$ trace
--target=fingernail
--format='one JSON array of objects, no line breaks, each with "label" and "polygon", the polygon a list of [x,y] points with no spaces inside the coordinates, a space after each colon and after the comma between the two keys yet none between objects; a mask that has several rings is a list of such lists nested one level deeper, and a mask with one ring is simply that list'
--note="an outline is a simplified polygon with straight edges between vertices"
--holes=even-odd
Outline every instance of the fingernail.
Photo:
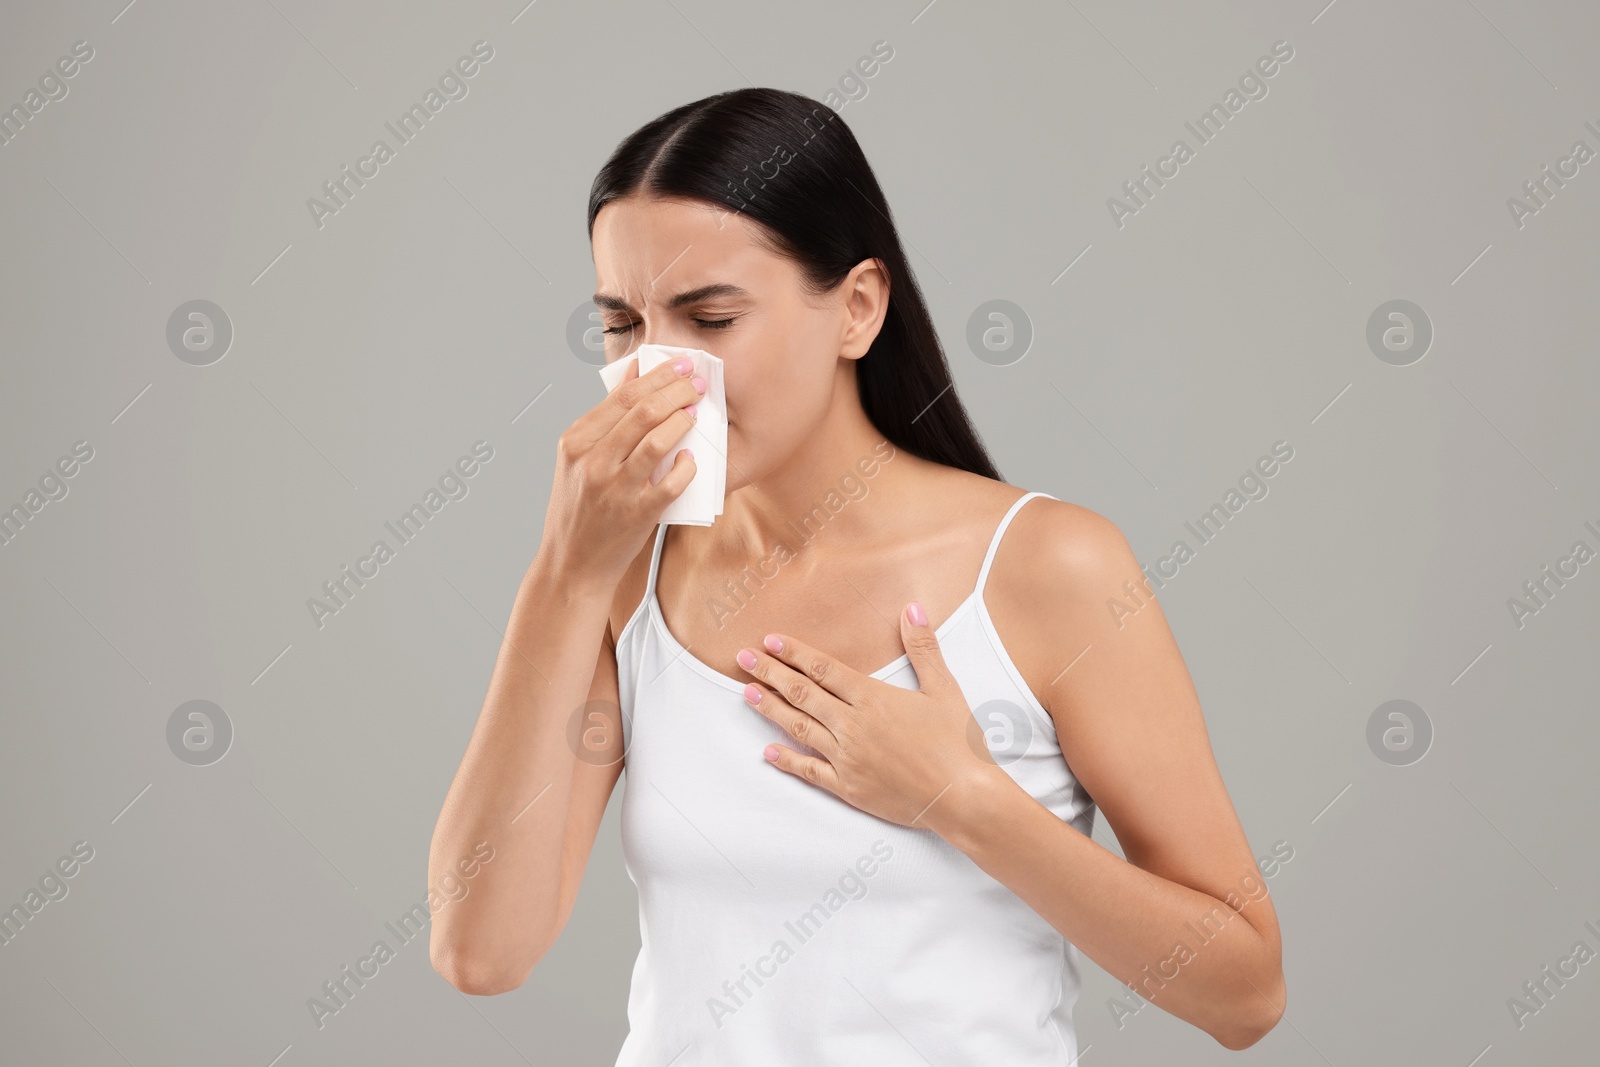
[{"label": "fingernail", "polygon": [[686,454],[692,459],[694,455],[691,448],[685,448],[680,451]]},{"label": "fingernail", "polygon": [[770,762],[775,763],[779,757],[779,751],[775,745],[768,745],[764,750],[764,758]]},{"label": "fingernail", "polygon": [[753,652],[747,649],[742,649],[736,655],[736,659],[740,666],[748,670],[753,669],[756,665],[757,659]]},{"label": "fingernail", "polygon": [[688,357],[680,357],[673,362],[674,369],[680,374],[689,374],[693,369],[693,361]]},{"label": "fingernail", "polygon": [[684,409],[691,418],[697,419],[697,405],[692,405]]},{"label": "fingernail", "polygon": [[783,646],[781,640],[775,635],[767,635],[764,640],[764,646],[770,651],[774,653],[781,653]]},{"label": "fingernail", "polygon": [[698,376],[692,377],[692,384],[698,393],[703,394],[706,390],[706,381]]},{"label": "fingernail", "polygon": [[906,609],[908,619],[913,625],[922,626],[927,624],[925,612],[922,605],[917,602],[911,602]]},{"label": "fingernail", "polygon": [[759,688],[752,684],[745,686],[745,697],[748,702],[753,705],[759,704],[761,697],[761,692]]}]

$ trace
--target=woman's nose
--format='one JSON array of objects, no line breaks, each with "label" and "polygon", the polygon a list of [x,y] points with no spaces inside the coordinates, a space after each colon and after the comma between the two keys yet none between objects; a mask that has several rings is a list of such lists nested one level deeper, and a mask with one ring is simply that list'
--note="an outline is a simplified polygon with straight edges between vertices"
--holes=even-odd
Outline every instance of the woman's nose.
[{"label": "woman's nose", "polygon": [[641,344],[656,344],[671,347],[698,348],[699,346],[687,332],[681,328],[675,327],[653,328],[647,325],[641,335]]}]

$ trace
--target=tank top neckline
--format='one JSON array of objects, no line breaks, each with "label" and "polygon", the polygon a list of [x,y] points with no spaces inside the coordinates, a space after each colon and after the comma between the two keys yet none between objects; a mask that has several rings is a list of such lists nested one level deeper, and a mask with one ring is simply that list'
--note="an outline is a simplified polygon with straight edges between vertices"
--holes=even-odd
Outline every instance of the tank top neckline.
[{"label": "tank top neckline", "polygon": [[[673,661],[681,659],[698,673],[722,687],[742,694],[747,683],[718,671],[697,657],[677,639],[666,623],[657,594],[657,581],[666,523],[657,525],[645,592],[642,601],[616,638],[621,645],[642,616],[648,616],[673,654]],[[1024,492],[1013,502],[999,522],[991,538],[974,587],[935,630],[935,637],[943,644],[949,632],[973,608],[984,608],[982,594],[1002,536],[1020,507],[1034,497],[1055,498],[1041,491]],[[892,661],[866,675],[882,681],[911,663],[909,654],[903,653]]]}]

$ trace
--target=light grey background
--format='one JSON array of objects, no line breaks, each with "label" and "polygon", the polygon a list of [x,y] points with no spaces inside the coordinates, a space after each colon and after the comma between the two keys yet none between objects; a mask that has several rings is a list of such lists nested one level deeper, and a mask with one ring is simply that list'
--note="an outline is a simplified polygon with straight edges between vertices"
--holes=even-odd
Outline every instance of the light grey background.
[{"label": "light grey background", "polygon": [[[1076,1021],[1087,1064],[1568,1064],[1593,1060],[1600,963],[1589,964],[1519,1029],[1506,1002],[1600,925],[1595,706],[1600,564],[1589,564],[1519,629],[1506,602],[1600,524],[1594,306],[1600,162],[1591,162],[1519,229],[1506,202],[1600,123],[1600,11],[1569,2],[1014,4],[455,3],[111,2],[8,7],[0,22],[0,104],[16,103],[76,40],[95,56],[0,154],[1,503],[9,508],[79,439],[95,456],[0,554],[3,612],[0,905],[10,908],[80,839],[95,855],[0,955],[0,1059],[26,1064],[609,1064],[621,1042],[637,930],[634,892],[621,864],[613,801],[569,928],[523,989],[492,999],[465,998],[430,970],[424,939],[407,945],[321,1030],[306,1003],[423,897],[432,825],[481,703],[517,582],[537,548],[558,433],[604,394],[595,371],[568,348],[566,325],[595,284],[583,220],[589,181],[617,140],[671,106],[750,83],[824,96],[881,39],[895,52],[842,111],[878,171],[948,349],[958,389],[1007,479],[1105,513],[1151,564],[1280,439],[1295,457],[1160,593],[1204,705],[1216,754],[1257,855],[1284,841],[1295,854],[1269,881],[1284,931],[1289,1013],[1261,1044],[1236,1055],[1156,1008],[1117,1024],[1107,1003],[1122,987],[1089,961]],[[305,604],[481,438],[495,458],[321,630]],[[319,230],[305,204],[480,39],[495,55],[431,123]],[[1295,57],[1121,229],[1106,204],[1281,39]],[[195,698],[219,704],[236,732],[225,759],[195,768],[168,750],[168,718]],[[1435,332],[1424,359],[1393,367],[1367,347],[1368,316],[1394,298],[1420,304]],[[193,367],[167,347],[168,316],[195,298],[219,304],[235,331],[224,359]],[[1035,335],[1023,359],[996,367],[966,346],[968,317],[991,298],[1021,306]],[[1435,732],[1425,759],[1393,767],[1368,747],[1368,719],[1395,698],[1418,704]]]}]

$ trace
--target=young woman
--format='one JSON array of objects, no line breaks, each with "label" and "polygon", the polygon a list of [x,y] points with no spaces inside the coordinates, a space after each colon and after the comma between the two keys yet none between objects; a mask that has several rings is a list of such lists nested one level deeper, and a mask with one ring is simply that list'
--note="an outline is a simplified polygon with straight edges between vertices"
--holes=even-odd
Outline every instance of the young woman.
[{"label": "young woman", "polygon": [[[683,450],[657,485],[649,477],[687,432],[703,382],[669,363],[626,380],[562,434],[543,537],[517,596],[482,712],[436,826],[429,876],[446,877],[483,841],[496,850],[465,896],[438,911],[430,932],[433,966],[459,990],[487,996],[519,987],[565,926],[611,790],[627,768],[621,827],[627,868],[639,891],[642,934],[619,1065],[1002,1063],[1012,1067],[1073,1062],[1079,950],[1148,1000],[1236,1050],[1257,1042],[1281,1017],[1286,997],[1276,916],[1213,757],[1197,696],[1163,615],[1118,527],[1092,510],[1003,483],[965,415],[880,187],[852,133],[831,109],[793,93],[747,88],[666,112],[623,141],[595,180],[588,214],[609,362],[648,342],[707,350],[724,361],[728,438],[725,511],[709,528],[658,523],[699,462]],[[1127,860],[1090,839],[1095,808],[1104,812]]]}]

